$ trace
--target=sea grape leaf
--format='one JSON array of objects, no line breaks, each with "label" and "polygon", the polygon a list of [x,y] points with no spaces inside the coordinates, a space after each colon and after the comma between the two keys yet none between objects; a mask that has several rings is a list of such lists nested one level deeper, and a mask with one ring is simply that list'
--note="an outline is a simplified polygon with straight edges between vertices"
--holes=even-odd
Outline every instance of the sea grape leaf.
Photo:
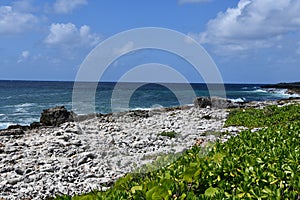
[{"label": "sea grape leaf", "polygon": [[210,188],[206,189],[204,194],[206,195],[204,196],[212,197],[218,193],[220,191],[218,189],[213,187],[208,187]]},{"label": "sea grape leaf", "polygon": [[156,186],[152,188],[147,192],[146,193],[146,200],[162,200],[162,199],[164,200],[169,199],[169,194],[168,190],[164,187],[160,186]]},{"label": "sea grape leaf", "polygon": [[187,182],[193,182],[194,176],[196,173],[198,169],[199,168],[193,167],[189,168],[187,168],[184,173],[183,177],[183,181],[184,180]]},{"label": "sea grape leaf", "polygon": [[134,193],[137,191],[138,191],[142,190],[142,186],[134,186],[131,188],[131,192]]}]

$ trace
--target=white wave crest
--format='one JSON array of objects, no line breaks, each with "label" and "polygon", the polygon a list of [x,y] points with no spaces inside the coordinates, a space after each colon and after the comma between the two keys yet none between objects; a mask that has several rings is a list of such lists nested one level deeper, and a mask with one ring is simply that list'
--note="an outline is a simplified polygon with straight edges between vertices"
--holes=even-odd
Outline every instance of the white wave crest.
[{"label": "white wave crest", "polygon": [[228,99],[231,100],[233,102],[238,103],[242,103],[246,101],[246,99],[244,98],[237,98],[235,99]]},{"label": "white wave crest", "polygon": [[0,130],[8,128],[10,125],[13,125],[13,123],[6,122],[4,123],[0,123]]},{"label": "white wave crest", "polygon": [[37,105],[34,103],[22,103],[24,104],[19,104],[15,106],[17,107],[31,107]]},{"label": "white wave crest", "polygon": [[283,98],[298,97],[300,97],[300,95],[298,94],[293,94],[289,93],[289,90],[287,89],[281,89],[273,88],[269,88],[264,90],[266,91],[266,92],[278,97]]}]

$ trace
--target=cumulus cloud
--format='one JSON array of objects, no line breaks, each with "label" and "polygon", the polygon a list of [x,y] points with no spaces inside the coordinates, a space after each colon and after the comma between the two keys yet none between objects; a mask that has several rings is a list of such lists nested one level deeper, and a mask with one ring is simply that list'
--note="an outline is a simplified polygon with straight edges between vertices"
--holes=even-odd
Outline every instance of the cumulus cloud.
[{"label": "cumulus cloud", "polygon": [[211,0],[178,0],[179,5],[180,4],[193,3],[204,3],[213,1]]},{"label": "cumulus cloud", "polygon": [[87,4],[87,0],[56,0],[56,2],[54,4],[54,10],[56,13],[65,14],[72,12],[74,9],[82,5],[86,5]]},{"label": "cumulus cloud", "polygon": [[19,59],[17,62],[19,63],[23,61],[24,61],[29,58],[30,54],[30,52],[26,50],[24,51],[22,51]]},{"label": "cumulus cloud", "polygon": [[299,13],[300,9],[300,0],[276,0],[275,4],[273,0],[240,0],[238,4],[235,8],[230,8],[225,12],[219,13],[217,17],[208,22],[205,32],[199,34],[200,42],[218,45],[222,48],[235,51],[244,50],[254,48],[263,48],[272,46],[274,42],[278,41],[291,32],[298,33],[300,32],[300,17]]},{"label": "cumulus cloud", "polygon": [[86,25],[84,25],[78,28],[73,24],[71,23],[63,24],[65,23],[55,23],[50,26],[50,32],[44,41],[45,44],[51,47],[59,47],[69,49],[79,47],[91,47],[97,45],[100,40],[100,36],[96,34],[91,33],[90,27]]},{"label": "cumulus cloud", "polygon": [[11,34],[20,33],[26,31],[26,30],[34,28],[38,21],[37,17],[30,13],[21,11],[11,6],[0,6],[0,34]]}]

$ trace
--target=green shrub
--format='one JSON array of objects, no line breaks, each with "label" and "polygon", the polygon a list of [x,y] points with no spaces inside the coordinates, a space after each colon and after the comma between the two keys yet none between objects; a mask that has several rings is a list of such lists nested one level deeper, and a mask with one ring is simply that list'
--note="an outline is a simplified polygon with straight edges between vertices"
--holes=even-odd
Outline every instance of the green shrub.
[{"label": "green shrub", "polygon": [[291,105],[280,107],[273,105],[274,106],[269,106],[263,109],[256,109],[252,108],[244,109],[236,109],[231,112],[228,118],[225,123],[225,126],[245,126],[250,128],[257,127],[261,127],[270,126],[278,124],[284,124],[289,123],[293,121],[300,121],[300,105]]},{"label": "green shrub", "polygon": [[174,131],[164,131],[159,134],[161,136],[165,136],[171,138],[175,138],[177,135],[178,134]]},{"label": "green shrub", "polygon": [[[76,196],[72,198],[77,200],[88,199],[144,199],[148,200],[163,199],[184,199],[188,200],[205,199],[300,199],[300,134],[299,105],[292,105],[281,107],[272,106],[261,110],[251,109],[234,111],[230,115],[226,123],[228,125],[240,125],[252,127],[266,127],[261,130],[256,132],[246,131],[241,132],[239,136],[231,138],[228,142],[224,143],[217,142],[207,154],[203,155],[201,152],[201,147],[195,146],[188,150],[180,157],[168,166],[143,174],[128,174],[116,182],[113,187],[104,192],[95,192],[80,196]],[[61,198],[59,199],[68,199],[67,197]]]}]

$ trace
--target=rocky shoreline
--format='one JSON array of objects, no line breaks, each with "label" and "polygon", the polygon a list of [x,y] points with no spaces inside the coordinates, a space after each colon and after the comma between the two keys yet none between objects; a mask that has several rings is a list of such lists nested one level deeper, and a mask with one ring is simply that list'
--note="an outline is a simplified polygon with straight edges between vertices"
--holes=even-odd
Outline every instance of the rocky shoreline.
[{"label": "rocky shoreline", "polygon": [[[238,104],[222,99],[197,98],[193,105],[144,111],[132,111],[103,115],[99,114],[79,117],[67,111],[62,107],[46,110],[40,121],[29,126],[13,126],[8,129],[0,131],[0,199],[43,199],[59,194],[78,194],[96,189],[105,190],[118,178],[131,171],[154,160],[161,155],[175,155],[194,145],[201,145],[204,149],[209,142],[214,142],[218,140],[225,142],[231,137],[237,135],[244,127],[223,127],[228,111],[227,107],[237,108],[254,107],[263,107],[267,105],[283,105],[300,101],[299,99],[293,99],[277,101],[251,102]],[[174,133],[174,137],[165,136],[161,133]],[[219,132],[224,132],[224,134],[215,134]]]},{"label": "rocky shoreline", "polygon": [[294,82],[290,83],[285,83],[271,84],[265,85],[260,87],[265,88],[270,88],[283,89],[287,89],[289,94],[300,94],[300,82]]}]

